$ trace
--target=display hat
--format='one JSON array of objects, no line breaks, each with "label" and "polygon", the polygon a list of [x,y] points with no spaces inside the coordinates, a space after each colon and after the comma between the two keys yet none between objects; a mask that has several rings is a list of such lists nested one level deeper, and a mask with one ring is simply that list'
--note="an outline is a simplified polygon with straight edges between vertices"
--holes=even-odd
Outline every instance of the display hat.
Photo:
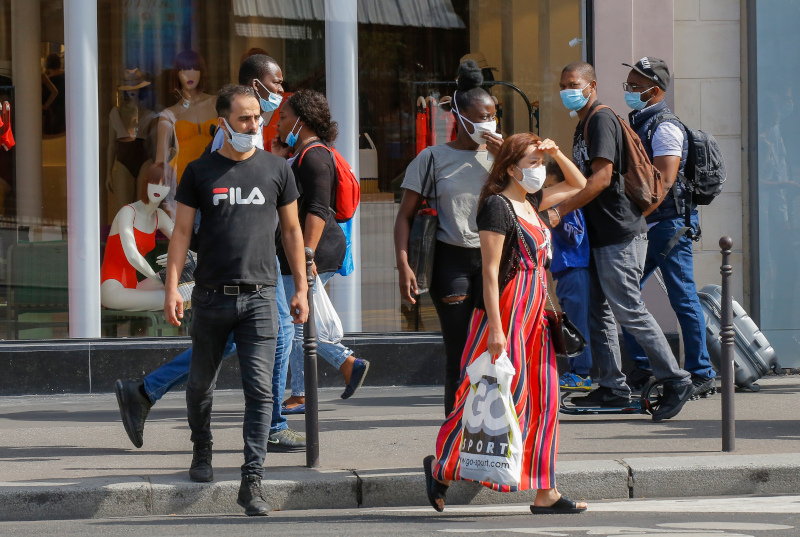
[{"label": "display hat", "polygon": [[463,63],[464,61],[471,60],[475,61],[480,69],[490,68],[485,56],[482,52],[476,52],[468,54],[461,57],[459,63]]},{"label": "display hat", "polygon": [[658,58],[645,56],[633,65],[623,63],[622,65],[629,67],[643,76],[654,82],[657,86],[666,91],[669,87],[671,76],[666,62]]},{"label": "display hat", "polygon": [[143,73],[141,72],[139,68],[125,70],[123,76],[123,84],[117,87],[118,89],[123,91],[134,90],[150,85],[150,81],[145,80]]}]

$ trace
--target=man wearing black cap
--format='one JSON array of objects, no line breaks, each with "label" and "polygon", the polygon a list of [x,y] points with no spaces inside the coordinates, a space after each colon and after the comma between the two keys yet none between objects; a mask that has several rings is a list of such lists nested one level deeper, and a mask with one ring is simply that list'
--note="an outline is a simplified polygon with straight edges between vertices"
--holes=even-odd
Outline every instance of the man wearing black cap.
[{"label": "man wearing black cap", "polygon": [[585,397],[571,399],[576,405],[617,407],[630,405],[631,391],[622,372],[617,322],[632,334],[650,357],[654,377],[665,385],[663,402],[653,414],[653,421],[669,419],[678,414],[693,392],[689,373],[680,368],[661,329],[642,301],[640,282],[647,252],[647,227],[640,208],[625,194],[624,179],[622,173],[624,144],[621,125],[615,113],[598,101],[595,71],[591,64],[576,62],[566,66],[562,71],[560,82],[562,103],[569,109],[576,111],[579,119],[573,139],[573,160],[587,178],[587,185],[583,190],[557,207],[562,215],[580,207],[584,207],[591,254],[589,270],[591,281],[590,324],[592,357],[599,370],[598,388]]},{"label": "man wearing black cap", "polygon": [[[715,393],[715,375],[706,346],[704,318],[693,277],[692,240],[684,234],[669,252],[663,255],[670,241],[684,224],[686,210],[690,210],[692,227],[696,230],[699,222],[696,206],[686,207],[684,195],[685,185],[682,179],[688,153],[688,140],[684,127],[668,108],[665,98],[671,77],[667,64],[663,60],[645,56],[633,65],[622,63],[631,69],[623,86],[626,102],[633,110],[629,116],[629,122],[639,136],[654,166],[661,171],[665,194],[657,208],[646,216],[648,227],[648,249],[641,284],[659,267],[671,305],[680,323],[685,351],[685,369],[691,373],[695,397],[704,397]],[[635,389],[642,386],[652,374],[646,354],[639,344],[623,328],[628,354],[638,367],[628,376],[628,385]]]}]

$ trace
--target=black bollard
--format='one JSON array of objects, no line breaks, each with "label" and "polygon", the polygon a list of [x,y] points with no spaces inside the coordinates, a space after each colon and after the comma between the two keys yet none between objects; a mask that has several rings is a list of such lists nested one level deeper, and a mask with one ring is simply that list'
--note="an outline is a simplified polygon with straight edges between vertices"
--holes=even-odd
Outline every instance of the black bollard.
[{"label": "black bollard", "polygon": [[305,399],[306,449],[306,462],[308,468],[319,467],[319,438],[318,415],[318,398],[317,347],[318,347],[315,322],[315,314],[313,298],[313,287],[316,279],[312,272],[312,268],[314,257],[314,250],[305,247],[306,264],[308,287],[308,300],[309,312],[307,321],[304,325],[304,340],[303,347],[304,353]]},{"label": "black bollard", "polygon": [[735,452],[735,421],[734,398],[734,341],[735,333],[733,325],[733,314],[731,286],[732,267],[730,263],[730,258],[733,242],[731,238],[726,236],[721,238],[719,242],[722,256],[721,275],[721,325],[720,329],[721,349],[721,381],[722,395],[721,399],[722,409],[722,452]]}]

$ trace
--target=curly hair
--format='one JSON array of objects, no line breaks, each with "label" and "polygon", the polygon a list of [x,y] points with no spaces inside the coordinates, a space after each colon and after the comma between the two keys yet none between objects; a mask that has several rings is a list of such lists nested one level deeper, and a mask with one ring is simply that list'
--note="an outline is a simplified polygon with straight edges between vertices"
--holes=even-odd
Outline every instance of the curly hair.
[{"label": "curly hair", "polygon": [[328,144],[332,143],[336,138],[338,134],[338,123],[332,120],[329,107],[325,96],[318,92],[312,90],[304,89],[293,94],[288,98],[287,103],[295,113],[315,135]]}]

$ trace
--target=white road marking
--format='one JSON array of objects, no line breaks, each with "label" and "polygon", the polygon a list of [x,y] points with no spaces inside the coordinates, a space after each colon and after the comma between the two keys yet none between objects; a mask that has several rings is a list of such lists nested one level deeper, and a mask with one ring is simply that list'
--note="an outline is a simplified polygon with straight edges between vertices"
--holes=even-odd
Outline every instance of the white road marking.
[{"label": "white road marking", "polygon": [[666,528],[683,529],[727,530],[748,531],[757,531],[780,530],[792,529],[792,526],[776,524],[762,523],[730,522],[724,522],[713,521],[709,522],[666,523],[659,524],[656,526]]}]

